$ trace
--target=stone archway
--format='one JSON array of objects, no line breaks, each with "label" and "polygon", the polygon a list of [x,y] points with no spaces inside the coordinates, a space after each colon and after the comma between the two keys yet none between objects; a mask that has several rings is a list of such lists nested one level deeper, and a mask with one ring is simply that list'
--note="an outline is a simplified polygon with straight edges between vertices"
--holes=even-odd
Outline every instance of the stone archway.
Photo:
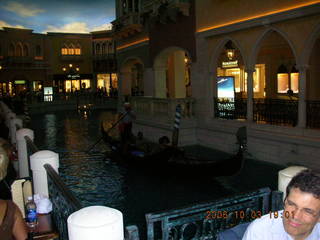
[{"label": "stone archway", "polygon": [[[254,46],[250,61],[250,65],[255,71],[256,76],[260,75],[261,82],[253,82],[254,97],[253,102],[253,120],[259,123],[263,123],[281,125],[296,126],[298,119],[299,78],[299,73],[297,69],[297,60],[295,48],[286,34],[274,28],[269,28],[261,35]],[[260,95],[256,93],[260,91]]]},{"label": "stone archway", "polygon": [[191,96],[191,91],[190,66],[191,62],[190,54],[185,50],[181,48],[177,47],[169,47],[161,52],[155,59],[154,64],[155,90],[155,97],[162,98],[183,98]]},{"label": "stone archway", "polygon": [[212,95],[215,100],[214,109],[215,117],[233,119],[246,119],[247,97],[246,66],[246,58],[242,54],[241,46],[231,38],[227,37],[220,42],[215,49],[211,59],[210,69],[209,71],[212,77]]},{"label": "stone archway", "polygon": [[123,63],[120,69],[120,73],[119,86],[121,90],[122,95],[127,96],[139,96],[144,95],[144,84],[143,79],[144,66],[141,60],[137,58],[129,58]]}]

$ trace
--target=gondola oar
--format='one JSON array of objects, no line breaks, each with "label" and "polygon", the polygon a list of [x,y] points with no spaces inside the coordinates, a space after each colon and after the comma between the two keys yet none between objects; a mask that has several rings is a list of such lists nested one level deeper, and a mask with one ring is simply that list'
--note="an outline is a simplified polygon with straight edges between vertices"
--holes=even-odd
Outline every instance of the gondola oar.
[{"label": "gondola oar", "polygon": [[[128,113],[129,112],[127,112],[121,116],[111,127],[111,129],[110,127],[106,133],[107,134],[123,119]],[[99,140],[90,147],[86,152],[90,152],[103,138],[103,135]]]}]

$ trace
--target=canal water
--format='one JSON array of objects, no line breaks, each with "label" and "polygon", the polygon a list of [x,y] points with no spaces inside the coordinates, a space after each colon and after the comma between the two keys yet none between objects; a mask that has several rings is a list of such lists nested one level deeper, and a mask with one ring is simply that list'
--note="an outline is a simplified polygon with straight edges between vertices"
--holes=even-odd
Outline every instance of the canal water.
[{"label": "canal water", "polygon": [[110,151],[103,141],[99,142],[88,154],[87,150],[101,138],[100,123],[104,120],[110,127],[116,120],[116,114],[111,111],[95,110],[90,112],[67,111],[43,114],[32,114],[31,128],[35,133],[35,143],[41,150],[51,150],[59,154],[60,162],[59,174],[70,189],[80,201],[83,206],[100,205],[116,208],[122,212],[124,217],[124,225],[138,224],[141,237],[145,239],[146,229],[144,215],[147,213],[175,208],[201,202],[220,198],[244,191],[268,186],[272,189],[276,189],[278,170],[284,167],[263,163],[248,159],[241,173],[234,177],[222,177],[216,178],[209,174],[205,176],[200,173],[193,175],[180,173],[178,169],[176,174],[154,174],[149,171],[142,171],[135,168],[129,169],[129,167],[121,166],[105,157],[105,153]]}]

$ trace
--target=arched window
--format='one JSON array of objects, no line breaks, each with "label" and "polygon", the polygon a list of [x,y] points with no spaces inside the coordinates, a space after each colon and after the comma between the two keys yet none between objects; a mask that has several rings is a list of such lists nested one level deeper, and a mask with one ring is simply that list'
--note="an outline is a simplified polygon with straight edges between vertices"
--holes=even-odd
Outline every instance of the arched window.
[{"label": "arched window", "polygon": [[68,55],[74,55],[75,53],[74,49],[74,45],[72,44],[70,44],[68,50]]},{"label": "arched window", "polygon": [[97,44],[96,47],[96,55],[99,55],[100,53],[100,44]]},{"label": "arched window", "polygon": [[[40,45],[37,45],[36,48],[36,56],[41,56],[42,54],[41,53],[41,49]],[[63,53],[62,52],[62,54],[63,54]]]},{"label": "arched window", "polygon": [[15,54],[15,48],[13,44],[11,43],[9,47],[9,50],[8,55],[10,56],[14,56]]},{"label": "arched window", "polygon": [[102,53],[103,55],[106,54],[106,43],[103,43],[102,46]]},{"label": "arched window", "polygon": [[61,54],[64,55],[68,55],[68,48],[65,43],[64,45],[61,49]]},{"label": "arched window", "polygon": [[23,53],[22,44],[20,43],[17,44],[16,52],[16,56],[20,56],[18,57],[23,56]]},{"label": "arched window", "polygon": [[26,44],[24,44],[23,47],[23,56],[28,56],[29,54],[28,48]]},{"label": "arched window", "polygon": [[76,48],[75,49],[75,55],[81,55],[81,48],[80,44],[77,44]]}]

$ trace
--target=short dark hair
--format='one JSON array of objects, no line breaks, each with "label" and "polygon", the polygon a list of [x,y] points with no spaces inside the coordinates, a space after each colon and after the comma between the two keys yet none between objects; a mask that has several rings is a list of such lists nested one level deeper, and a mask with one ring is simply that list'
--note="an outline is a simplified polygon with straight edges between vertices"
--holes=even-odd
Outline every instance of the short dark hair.
[{"label": "short dark hair", "polygon": [[314,198],[320,199],[320,175],[314,171],[310,169],[305,169],[300,172],[292,178],[288,185],[286,189],[286,198],[287,198],[292,188],[299,188],[301,191],[313,194]]}]

